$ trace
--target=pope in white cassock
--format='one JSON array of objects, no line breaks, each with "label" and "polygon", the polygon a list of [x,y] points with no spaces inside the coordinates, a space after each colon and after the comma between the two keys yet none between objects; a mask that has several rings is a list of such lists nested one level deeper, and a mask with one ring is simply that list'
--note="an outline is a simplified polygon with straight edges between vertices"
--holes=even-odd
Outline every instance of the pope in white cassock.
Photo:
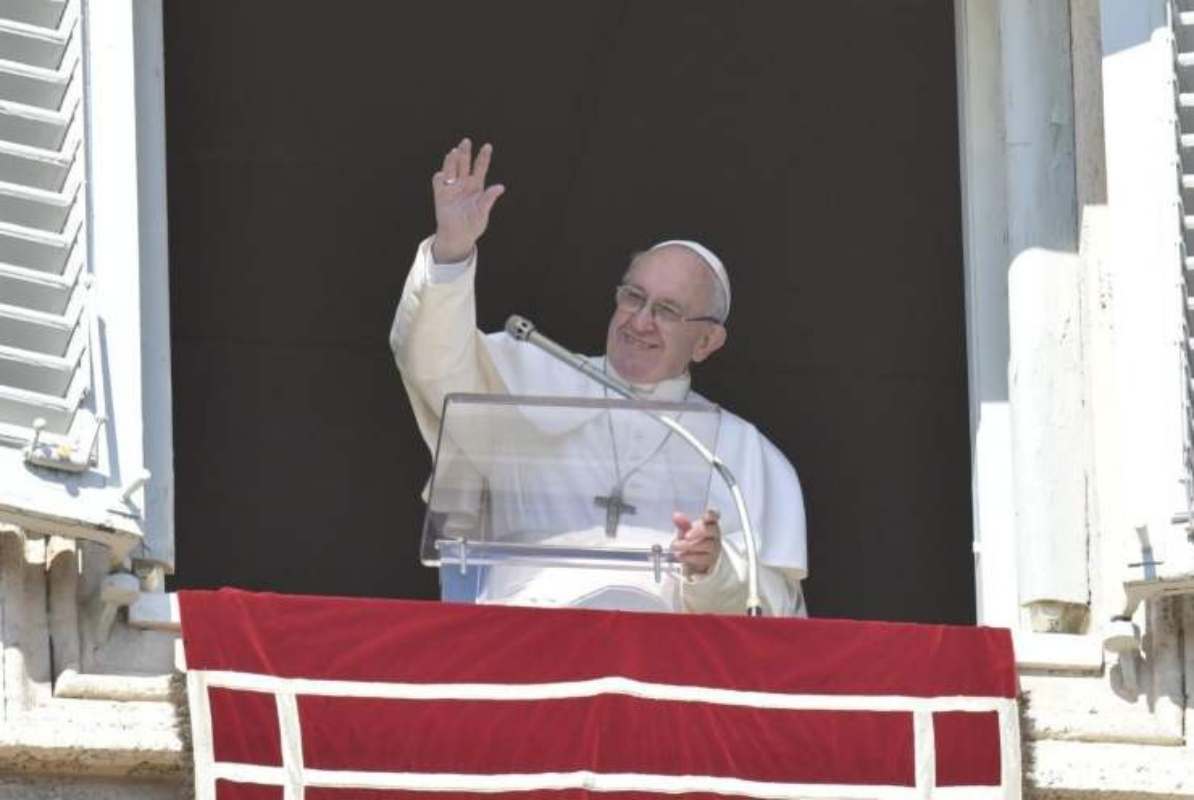
[{"label": "pope in white cassock", "polygon": [[[478,260],[476,244],[504,187],[485,184],[493,148],[487,143],[473,159],[471,142],[467,138],[447,153],[432,181],[437,228],[434,236],[420,244],[397,310],[389,339],[421,432],[434,453],[445,396],[457,392],[602,398],[606,389],[541,351],[501,333],[483,334],[476,330],[474,276]],[[695,242],[668,240],[634,257],[617,290],[615,308],[608,327],[605,357],[593,360],[600,368],[634,387],[643,400],[691,403],[704,400],[690,389],[689,365],[703,361],[724,345],[731,287],[723,264],[710,250]],[[505,578],[495,578],[479,601],[666,611],[743,613],[747,598],[747,562],[741,529],[724,530],[716,509],[733,508],[729,492],[714,479],[706,508],[673,508],[671,551],[682,565],[682,573],[657,581],[649,571],[628,580],[621,571],[512,567]],[[760,599],[767,615],[805,615],[800,583],[807,574],[805,515],[802,494],[795,470],[779,450],[750,424],[722,409],[715,452],[738,479],[759,544]],[[630,453],[637,438],[608,425],[610,440],[621,443],[626,464],[649,464],[668,434],[656,432],[639,457]],[[625,475],[601,502],[618,504]],[[659,428],[659,423],[646,417],[641,424]]]}]

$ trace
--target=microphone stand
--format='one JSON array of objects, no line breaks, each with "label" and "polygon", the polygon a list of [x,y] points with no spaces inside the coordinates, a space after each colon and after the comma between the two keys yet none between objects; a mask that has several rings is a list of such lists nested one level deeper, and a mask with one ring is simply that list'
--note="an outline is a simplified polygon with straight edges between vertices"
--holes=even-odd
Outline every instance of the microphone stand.
[{"label": "microphone stand", "polygon": [[[645,413],[671,430],[692,447],[718,474],[729,490],[741,521],[746,545],[748,595],[745,613],[749,616],[762,616],[762,606],[759,596],[759,583],[757,541],[741,490],[733,474],[721,459],[713,453],[693,434],[678,422],[662,414],[643,409]],[[568,350],[537,331],[533,323],[517,314],[508,318],[505,328],[507,333],[516,340],[531,343],[550,355],[562,361],[601,385],[630,400],[639,399],[631,386],[596,368],[585,358]]]}]

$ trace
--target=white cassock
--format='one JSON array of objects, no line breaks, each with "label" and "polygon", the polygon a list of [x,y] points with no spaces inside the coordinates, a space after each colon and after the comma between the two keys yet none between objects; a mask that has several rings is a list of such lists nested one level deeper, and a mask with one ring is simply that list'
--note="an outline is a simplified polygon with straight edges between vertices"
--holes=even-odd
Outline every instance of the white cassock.
[{"label": "white cassock", "polygon": [[[454,393],[508,394],[603,398],[604,388],[533,346],[513,340],[506,333],[483,334],[476,329],[474,282],[476,254],[461,264],[439,265],[432,261],[429,238],[420,245],[397,309],[390,340],[421,433],[434,454],[445,396]],[[746,561],[742,532],[729,513],[724,515],[721,556],[706,576],[671,576],[657,582],[652,573],[535,567],[502,567],[478,601],[553,606],[571,605],[638,610],[742,613],[747,602]],[[739,481],[759,545],[760,597],[767,615],[804,615],[800,582],[807,574],[805,515],[800,483],[790,462],[752,425],[722,408],[715,452]],[[604,436],[613,441],[625,473],[641,463],[643,476],[660,465],[660,423],[643,416],[639,430],[620,422],[616,428],[593,421],[579,432],[580,440]],[[708,402],[691,391],[688,375],[658,383],[644,399],[677,402]],[[727,489],[716,478],[708,487],[709,506],[727,511],[735,507]],[[605,532],[598,527],[575,533],[572,543],[584,544],[586,536],[599,537]],[[704,508],[678,508],[695,519]],[[634,541],[638,531],[631,523],[624,534]]]}]

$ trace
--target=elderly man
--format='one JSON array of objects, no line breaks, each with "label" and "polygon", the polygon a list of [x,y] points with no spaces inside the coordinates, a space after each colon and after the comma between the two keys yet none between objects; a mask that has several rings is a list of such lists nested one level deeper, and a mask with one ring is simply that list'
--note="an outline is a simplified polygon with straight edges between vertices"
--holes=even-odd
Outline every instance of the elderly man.
[{"label": "elderly man", "polygon": [[[473,159],[471,142],[467,138],[447,153],[432,182],[437,228],[434,236],[420,245],[395,317],[390,342],[421,431],[430,448],[435,448],[444,397],[452,391],[602,397],[604,391],[583,376],[568,371],[541,351],[517,343],[504,333],[485,335],[476,331],[474,283],[478,240],[486,230],[493,206],[505,190],[502,185],[485,186],[493,150],[487,143]],[[601,368],[633,386],[644,399],[679,402],[699,399],[690,387],[689,367],[708,358],[724,345],[731,290],[724,266],[712,252],[696,242],[668,240],[634,257],[617,291]],[[796,472],[778,450],[750,424],[723,410],[716,451],[740,481],[759,540],[760,595],[766,614],[804,615],[800,581],[807,575],[804,506]],[[742,613],[746,597],[746,560],[741,531],[721,531],[718,513],[710,509],[674,509],[672,551],[683,566],[683,575],[653,589],[639,587],[634,601],[604,600],[595,605],[658,610]],[[532,603],[588,605],[583,598],[561,589],[537,594]],[[712,490],[712,507],[729,507],[731,500],[717,485]],[[573,572],[560,585],[585,584],[584,579]],[[640,602],[643,591],[653,595],[647,604]],[[592,570],[600,581],[610,573]]]}]

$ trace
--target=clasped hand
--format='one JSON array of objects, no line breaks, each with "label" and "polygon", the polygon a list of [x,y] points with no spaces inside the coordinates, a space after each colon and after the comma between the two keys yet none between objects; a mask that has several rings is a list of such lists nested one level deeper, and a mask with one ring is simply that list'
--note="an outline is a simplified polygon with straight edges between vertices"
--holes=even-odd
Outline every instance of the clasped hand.
[{"label": "clasped hand", "polygon": [[671,544],[671,551],[681,561],[685,575],[703,575],[708,573],[716,563],[720,555],[721,547],[721,535],[718,512],[709,508],[701,517],[694,521],[682,512],[673,513],[673,520],[676,530],[676,535]]}]

